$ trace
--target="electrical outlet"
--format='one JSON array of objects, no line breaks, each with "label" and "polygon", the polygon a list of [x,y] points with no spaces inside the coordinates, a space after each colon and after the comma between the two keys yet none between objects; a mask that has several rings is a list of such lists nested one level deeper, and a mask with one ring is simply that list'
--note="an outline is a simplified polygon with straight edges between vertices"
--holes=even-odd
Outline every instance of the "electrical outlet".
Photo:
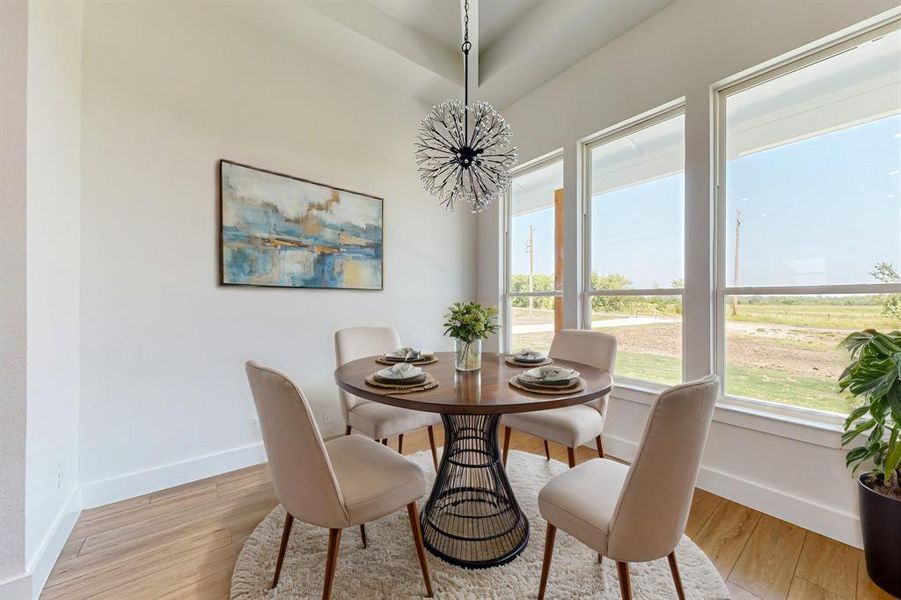
[{"label": "electrical outlet", "polygon": [[260,425],[259,420],[256,416],[251,419],[252,432],[256,435],[258,436],[260,433]]},{"label": "electrical outlet", "polygon": [[325,414],[323,419],[324,423],[324,424],[328,425],[332,423],[333,421],[333,415],[331,414]]},{"label": "electrical outlet", "polygon": [[57,466],[57,487],[60,488],[62,487],[63,479],[63,465],[62,461],[58,461]]}]

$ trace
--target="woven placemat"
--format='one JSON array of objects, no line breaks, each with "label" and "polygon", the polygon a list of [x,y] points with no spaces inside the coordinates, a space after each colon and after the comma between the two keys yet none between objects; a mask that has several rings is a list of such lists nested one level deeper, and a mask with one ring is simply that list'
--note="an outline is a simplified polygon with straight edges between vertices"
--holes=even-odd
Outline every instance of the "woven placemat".
[{"label": "woven placemat", "polygon": [[427,373],[426,379],[423,383],[410,385],[387,384],[376,381],[372,375],[365,377],[366,384],[379,389],[389,390],[394,394],[401,394],[417,392],[429,390],[437,387],[438,381],[432,375]]},{"label": "woven placemat", "polygon": [[[422,359],[406,363],[415,366],[420,366],[425,365],[432,364],[438,361],[438,359],[435,355],[430,358]],[[376,358],[375,362],[386,365],[405,364],[401,361],[392,361],[385,358],[384,355],[381,355]]]},{"label": "woven placemat", "polygon": [[509,356],[505,356],[505,361],[508,365],[525,368],[538,367],[549,365],[553,363],[552,359],[548,357],[543,361],[539,363],[524,363],[516,361],[513,356],[507,355]]},{"label": "woven placemat", "polygon": [[546,390],[539,390],[524,386],[517,381],[518,376],[515,376],[509,380],[509,384],[513,387],[517,389],[531,393],[547,395],[565,395],[583,391],[586,387],[586,383],[583,378],[578,378],[577,384],[569,387],[561,387],[554,389],[549,388]]}]

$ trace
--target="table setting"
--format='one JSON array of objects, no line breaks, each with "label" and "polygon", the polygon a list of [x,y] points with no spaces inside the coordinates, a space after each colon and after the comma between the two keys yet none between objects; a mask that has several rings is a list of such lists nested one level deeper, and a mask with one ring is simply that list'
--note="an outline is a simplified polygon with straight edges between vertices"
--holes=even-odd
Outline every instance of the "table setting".
[{"label": "table setting", "polygon": [[505,361],[512,366],[531,367],[538,367],[552,364],[553,360],[545,353],[525,348],[513,354],[505,357]]},{"label": "table setting", "polygon": [[389,367],[377,371],[366,378],[366,383],[371,386],[391,390],[395,393],[409,393],[428,390],[438,386],[438,381],[430,374],[417,365],[406,362],[399,362]]},{"label": "table setting", "polygon": [[511,377],[510,384],[515,388],[532,393],[558,395],[578,392],[585,389],[585,382],[581,379],[579,371],[561,366],[547,365],[530,369]]},{"label": "table setting", "polygon": [[381,364],[392,365],[401,363],[405,363],[419,366],[434,363],[437,359],[433,351],[416,349],[411,347],[402,347],[391,352],[380,355],[376,357],[376,362]]}]

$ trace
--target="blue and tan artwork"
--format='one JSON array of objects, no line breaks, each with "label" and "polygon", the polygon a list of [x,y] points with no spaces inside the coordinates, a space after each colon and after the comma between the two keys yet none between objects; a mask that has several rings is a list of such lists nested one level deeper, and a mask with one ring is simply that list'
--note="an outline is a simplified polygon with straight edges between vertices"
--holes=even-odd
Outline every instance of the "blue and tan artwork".
[{"label": "blue and tan artwork", "polygon": [[227,284],[292,287],[358,289],[383,289],[383,201],[379,198],[347,191],[225,161],[220,161],[222,228],[222,283]]}]

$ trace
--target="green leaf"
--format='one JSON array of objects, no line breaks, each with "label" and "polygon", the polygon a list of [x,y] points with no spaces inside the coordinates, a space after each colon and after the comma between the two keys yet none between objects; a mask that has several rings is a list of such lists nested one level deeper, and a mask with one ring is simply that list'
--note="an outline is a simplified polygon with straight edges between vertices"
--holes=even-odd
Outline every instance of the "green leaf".
[{"label": "green leaf", "polygon": [[842,446],[846,445],[857,437],[857,436],[875,426],[877,422],[873,419],[869,419],[864,421],[851,430],[847,431],[842,435],[841,440]]},{"label": "green leaf", "polygon": [[857,408],[852,411],[848,416],[845,422],[844,427],[845,430],[848,430],[852,423],[861,417],[868,412],[870,408],[869,405],[865,404]]}]

